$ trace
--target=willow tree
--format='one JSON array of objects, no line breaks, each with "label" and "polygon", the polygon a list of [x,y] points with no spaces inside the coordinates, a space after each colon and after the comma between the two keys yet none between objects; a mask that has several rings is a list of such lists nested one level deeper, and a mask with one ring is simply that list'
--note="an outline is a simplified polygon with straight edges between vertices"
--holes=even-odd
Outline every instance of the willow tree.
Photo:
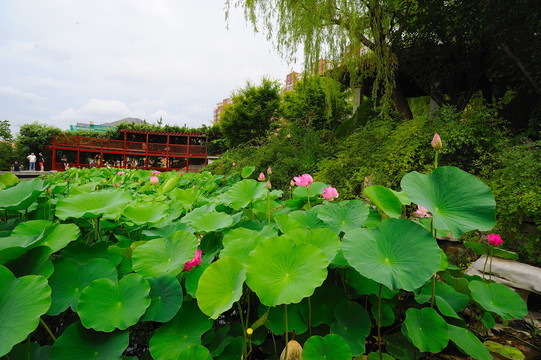
[{"label": "willow tree", "polygon": [[255,32],[264,29],[280,55],[289,62],[293,62],[298,49],[304,48],[305,71],[311,71],[317,59],[324,58],[330,60],[333,65],[333,76],[347,79],[352,87],[359,87],[367,77],[375,78],[372,89],[373,95],[382,95],[383,110],[394,104],[395,109],[405,118],[412,117],[407,101],[396,79],[397,58],[392,49],[390,39],[402,30],[396,20],[407,16],[411,2],[396,0],[226,0],[226,13],[230,11],[231,7],[240,7],[244,9],[245,18],[253,25]]}]

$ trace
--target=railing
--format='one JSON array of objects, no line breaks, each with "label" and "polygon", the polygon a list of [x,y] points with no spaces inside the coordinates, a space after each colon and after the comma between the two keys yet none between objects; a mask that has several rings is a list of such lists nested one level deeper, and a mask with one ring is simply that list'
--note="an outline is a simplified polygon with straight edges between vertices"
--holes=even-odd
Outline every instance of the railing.
[{"label": "railing", "polygon": [[192,156],[206,156],[206,146],[202,145],[184,145],[160,143],[152,143],[128,141],[116,140],[94,138],[72,135],[61,134],[56,136],[55,141],[55,146],[60,147],[71,147],[84,150],[111,152],[124,152],[124,143],[126,153],[137,153],[160,154]]}]

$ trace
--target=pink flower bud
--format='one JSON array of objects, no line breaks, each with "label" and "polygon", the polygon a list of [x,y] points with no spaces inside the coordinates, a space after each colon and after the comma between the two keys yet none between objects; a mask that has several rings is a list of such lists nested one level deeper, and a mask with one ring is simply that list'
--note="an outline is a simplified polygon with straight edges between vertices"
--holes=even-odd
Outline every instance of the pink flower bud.
[{"label": "pink flower bud", "polygon": [[339,193],[337,192],[336,188],[331,187],[327,187],[324,189],[324,193],[322,195],[326,200],[331,202],[335,199],[339,197]]},{"label": "pink flower bud", "polygon": [[184,265],[183,271],[187,271],[187,272],[191,271],[194,267],[199,266],[201,263],[201,255],[202,253],[200,249],[197,249],[195,254],[192,260],[186,262]]},{"label": "pink flower bud", "polygon": [[272,174],[272,170],[271,167],[268,167],[267,172],[268,175],[271,175]]},{"label": "pink flower bud", "polygon": [[493,246],[500,246],[503,242],[499,234],[491,234],[487,236],[487,240],[490,245]]},{"label": "pink flower bud", "polygon": [[155,185],[159,183],[159,181],[158,177],[154,176],[153,176],[149,178],[151,179],[150,180],[151,184]]},{"label": "pink flower bud", "polygon": [[150,174],[152,175],[158,175],[162,172],[159,171],[155,171]]},{"label": "pink flower bud", "polygon": [[266,184],[266,188],[270,190],[271,189],[271,185],[270,181],[267,181]]},{"label": "pink flower bud", "polygon": [[260,181],[265,181],[265,176],[263,172],[261,172],[258,177],[257,180]]},{"label": "pink flower bud", "polygon": [[124,172],[123,171],[119,171],[118,173],[117,171],[117,175],[122,176],[120,175],[124,175]]},{"label": "pink flower bud", "polygon": [[431,143],[432,147],[436,150],[438,150],[442,149],[442,142],[440,137],[437,132],[435,134]]},{"label": "pink flower bud", "polygon": [[232,166],[236,166],[236,163],[234,162],[233,161]]},{"label": "pink flower bud", "polygon": [[290,182],[290,187],[294,187],[295,185],[295,183],[292,179]]}]

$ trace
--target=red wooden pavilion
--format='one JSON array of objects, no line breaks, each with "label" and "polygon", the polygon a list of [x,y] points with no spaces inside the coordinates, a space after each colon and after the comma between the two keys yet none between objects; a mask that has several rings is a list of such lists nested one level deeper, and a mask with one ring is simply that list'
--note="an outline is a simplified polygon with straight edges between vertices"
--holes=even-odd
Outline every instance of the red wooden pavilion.
[{"label": "red wooden pavilion", "polygon": [[47,145],[47,149],[52,151],[52,170],[64,171],[64,165],[61,159],[65,155],[70,167],[84,168],[109,166],[123,168],[134,168],[160,170],[165,171],[174,170],[190,172],[195,172],[207,166],[207,149],[206,145],[207,139],[205,135],[200,133],[171,133],[130,130],[123,130],[124,140],[113,140],[62,134],[54,136],[51,144]]}]

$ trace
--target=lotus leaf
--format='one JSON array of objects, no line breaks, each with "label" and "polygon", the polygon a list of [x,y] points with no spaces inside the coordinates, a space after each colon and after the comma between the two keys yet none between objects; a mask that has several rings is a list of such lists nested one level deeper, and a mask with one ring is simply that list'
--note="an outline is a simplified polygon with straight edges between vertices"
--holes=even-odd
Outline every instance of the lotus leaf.
[{"label": "lotus leaf", "polygon": [[125,207],[132,202],[132,198],[128,193],[114,189],[108,189],[87,193],[83,193],[66,198],[62,200],[58,201],[56,208],[56,215],[59,219],[64,220],[68,218],[96,218],[102,216],[106,219],[113,219],[117,218]]},{"label": "lotus leaf", "polygon": [[350,360],[352,357],[352,353],[348,344],[341,336],[334,334],[330,334],[324,337],[318,336],[313,336],[308,339],[304,345],[302,356],[302,360],[319,360],[323,358],[330,360]]},{"label": "lotus leaf", "polygon": [[13,174],[13,173],[9,171],[1,175],[0,176],[0,184],[5,185],[3,186],[8,187],[16,185],[20,182],[19,181],[18,177]]},{"label": "lotus leaf", "polygon": [[501,284],[495,283],[486,284],[481,281],[471,281],[468,286],[471,292],[471,295],[474,300],[486,310],[497,314],[508,320],[515,318],[522,319],[528,312],[526,304],[518,294],[510,289],[506,286]]},{"label": "lotus leaf", "polygon": [[323,324],[331,325],[335,320],[335,308],[342,303],[347,302],[348,298],[341,288],[333,284],[326,282],[322,286],[317,288],[314,293],[310,298],[310,306],[308,303],[308,298],[304,299],[301,303],[301,313],[306,322],[308,322],[310,317],[310,307],[311,309],[311,323],[313,327]]},{"label": "lotus leaf", "polygon": [[255,166],[247,166],[243,168],[241,172],[241,177],[244,178],[244,179],[249,177],[255,170]]},{"label": "lotus leaf", "polygon": [[0,191],[0,209],[9,210],[24,210],[28,208],[46,188],[43,180],[36,178],[32,180],[21,182],[15,186]]},{"label": "lotus leaf", "polygon": [[212,360],[212,356],[207,348],[201,345],[192,345],[183,349],[180,353],[177,359],[180,360],[191,360],[195,359],[200,360]]},{"label": "lotus leaf", "polygon": [[[466,295],[457,291],[452,287],[442,282],[435,282],[435,300],[439,310],[445,316],[456,317],[454,318],[461,319],[461,318],[457,313],[466,307],[469,301],[469,297]],[[432,285],[427,285],[422,288],[420,295],[415,297],[419,303],[424,303],[430,300],[432,296]]]},{"label": "lotus leaf", "polygon": [[416,360],[421,358],[422,353],[400,332],[389,335],[383,336],[383,340],[386,344],[385,350],[397,359],[406,360]]},{"label": "lotus leaf", "polygon": [[433,214],[433,228],[438,229],[446,229],[452,232],[453,236],[457,238],[467,231],[474,230],[488,231],[494,227],[496,217],[495,210],[496,203],[489,187],[473,175],[454,167],[438,167],[431,174],[427,175],[414,172],[406,174],[401,181],[401,187],[407,193],[410,200],[415,203],[424,207]]},{"label": "lotus leaf", "polygon": [[224,213],[218,212],[212,212],[208,213],[202,214],[191,221],[190,225],[198,232],[206,232],[204,233],[212,232],[224,229],[232,225],[233,221],[232,217]]},{"label": "lotus leaf", "polygon": [[49,258],[53,251],[49,248],[44,246],[39,246],[30,250],[18,258],[5,263],[5,266],[17,277],[28,275],[41,275],[47,279],[54,272],[53,264]]},{"label": "lotus leaf", "polygon": [[201,336],[212,327],[213,321],[201,312],[193,301],[185,301],[176,316],[169,322],[164,324],[154,332],[150,342],[150,352],[153,358],[157,360],[172,359],[178,359],[182,350],[192,345],[197,345],[201,344]]},{"label": "lotus leaf", "polygon": [[40,347],[39,343],[33,342],[25,342],[17,344],[13,347],[12,351],[8,354],[6,358],[13,359],[38,360],[49,360],[50,356],[51,346],[46,346]]},{"label": "lotus leaf", "polygon": [[14,345],[24,340],[38,325],[39,317],[47,311],[51,303],[51,290],[44,277],[31,275],[17,278],[4,266],[0,266],[0,340],[0,356],[8,354]]},{"label": "lotus leaf", "polygon": [[108,251],[110,244],[106,242],[99,242],[89,246],[83,243],[73,243],[68,245],[62,252],[62,256],[71,258],[80,264],[85,264],[91,260],[100,258],[104,258],[112,262],[116,267],[123,259],[122,255],[112,252]]},{"label": "lotus leaf", "polygon": [[185,274],[185,287],[188,294],[194,298],[196,298],[196,293],[198,286],[200,277],[206,269],[211,264],[206,264],[202,263],[202,264],[194,268],[189,272]]},{"label": "lotus leaf", "polygon": [[89,329],[85,329],[80,322],[76,322],[65,329],[63,333],[54,344],[51,351],[51,360],[71,360],[75,359],[82,360],[92,360],[99,359],[118,360],[122,359],[122,354],[129,344],[129,335],[128,331],[121,331],[117,330],[109,333],[100,332]]},{"label": "lotus leaf", "polygon": [[[264,324],[266,328],[272,331],[276,335],[281,335],[285,333],[285,306],[283,305],[269,308],[261,304],[259,307],[258,314],[261,318],[268,310],[268,321]],[[299,304],[291,304],[287,306],[288,322],[288,332],[295,332],[295,334],[304,334],[308,329],[307,323],[303,318],[301,313]]]},{"label": "lotus leaf", "polygon": [[331,325],[331,333],[340,335],[348,344],[354,357],[358,356],[365,352],[365,340],[370,333],[371,325],[371,321],[366,309],[359,304],[354,302],[348,301],[336,307],[335,312],[336,322]]},{"label": "lotus leaf", "polygon": [[231,206],[234,210],[239,210],[245,207],[253,201],[267,197],[267,190],[264,182],[258,182],[252,179],[245,179],[235,184],[225,193],[220,196],[221,201],[225,204]]},{"label": "lotus leaf", "polygon": [[132,204],[123,209],[122,215],[125,217],[131,222],[138,226],[147,225],[154,225],[158,223],[164,219],[167,215],[168,205],[164,203],[158,203],[144,202],[142,203]]},{"label": "lotus leaf", "polygon": [[417,348],[423,352],[431,352],[436,353],[441,351],[447,346],[449,339],[448,330],[448,326],[444,319],[432,308],[426,307],[421,309],[409,308],[406,312],[406,319],[405,319],[402,327],[402,331],[413,343]]},{"label": "lotus leaf", "polygon": [[401,216],[402,210],[402,203],[392,190],[380,185],[377,185],[364,188],[363,193],[367,195],[370,200],[381,210],[386,214],[391,217],[397,218]]},{"label": "lotus leaf", "polygon": [[92,328],[98,331],[110,332],[117,328],[123,330],[138,322],[139,318],[144,314],[151,301],[149,296],[150,288],[149,283],[137,274],[128,274],[117,283],[109,279],[103,278],[95,280],[88,285],[81,293],[78,304],[77,311],[81,319],[82,324],[87,328]]},{"label": "lotus leaf", "polygon": [[341,243],[336,233],[326,228],[306,230],[302,229],[294,230],[284,234],[286,236],[294,240],[297,245],[304,243],[312,244],[324,252],[330,264],[336,256],[341,247]]},{"label": "lotus leaf", "polygon": [[174,277],[168,274],[158,276],[157,278],[145,278],[149,283],[151,287],[150,293],[151,303],[141,320],[146,321],[166,322],[172,319],[179,310],[183,300],[183,295],[182,288],[178,280]]},{"label": "lotus leaf", "polygon": [[336,203],[328,203],[319,210],[318,216],[326,225],[330,229],[340,236],[341,232],[347,233],[352,230],[360,228],[367,219],[369,212],[368,206],[359,200],[351,200],[349,201],[343,201]]},{"label": "lotus leaf", "polygon": [[205,344],[212,356],[217,356],[221,354],[226,347],[230,344],[232,339],[229,335],[230,328],[229,324],[219,328],[216,332],[211,342],[207,344]]},{"label": "lotus leaf", "polygon": [[489,351],[487,347],[483,345],[479,339],[470,331],[464,328],[455,326],[448,324],[448,332],[450,340],[454,342],[458,347],[468,355],[478,360],[492,360],[493,358]]},{"label": "lotus leaf", "polygon": [[295,187],[293,191],[295,199],[296,198],[307,198],[307,195],[311,197],[311,198],[317,196],[318,196],[323,193],[326,186],[327,185],[321,182],[313,182],[310,186],[310,187],[307,192],[306,186],[301,186]]},{"label": "lotus leaf", "polygon": [[[346,269],[347,283],[353,287],[356,291],[358,295],[379,295],[379,290],[380,284],[373,280],[363,276],[353,269],[349,268]],[[391,291],[385,284],[382,288],[381,297],[389,299],[393,297],[398,291]]]},{"label": "lotus leaf", "polygon": [[133,267],[135,271],[146,277],[156,277],[163,274],[178,275],[183,269],[186,262],[192,259],[196,251],[198,244],[197,238],[192,234],[185,231],[179,230],[167,239],[157,239],[151,240],[142,245],[138,246],[134,251],[132,257]]},{"label": "lotus leaf", "polygon": [[311,296],[316,288],[321,285],[327,276],[327,268],[328,262],[324,253],[313,245],[305,243],[298,246],[291,240],[283,236],[268,239],[259,243],[254,250],[250,253],[246,262],[247,274],[246,282],[250,287],[257,294],[264,305],[270,306],[300,302],[304,297]]},{"label": "lotus leaf", "polygon": [[245,228],[237,228],[230,230],[224,234],[224,236],[222,240],[223,248],[220,253],[221,257],[231,256],[235,257],[244,263],[248,255],[257,245],[260,241],[265,240],[277,234],[277,232],[273,227],[265,226],[262,231],[258,231]]},{"label": "lotus leaf", "polygon": [[42,246],[46,246],[52,249],[52,252],[56,252],[62,249],[66,246],[71,242],[77,240],[80,234],[80,229],[74,224],[63,224],[55,223],[45,228],[38,244]]},{"label": "lotus leaf", "polygon": [[342,243],[344,255],[350,265],[362,275],[378,282],[393,290],[403,289],[412,291],[422,285],[438,270],[440,263],[440,250],[431,233],[422,227],[408,220],[391,218],[386,220],[374,229],[358,229],[346,233]]},{"label": "lotus leaf", "polygon": [[231,257],[223,257],[210,265],[200,277],[196,295],[198,305],[201,311],[213,319],[217,319],[222,313],[230,309],[234,302],[238,301],[242,295],[244,281],[246,277],[246,272],[243,265],[237,258]]}]

